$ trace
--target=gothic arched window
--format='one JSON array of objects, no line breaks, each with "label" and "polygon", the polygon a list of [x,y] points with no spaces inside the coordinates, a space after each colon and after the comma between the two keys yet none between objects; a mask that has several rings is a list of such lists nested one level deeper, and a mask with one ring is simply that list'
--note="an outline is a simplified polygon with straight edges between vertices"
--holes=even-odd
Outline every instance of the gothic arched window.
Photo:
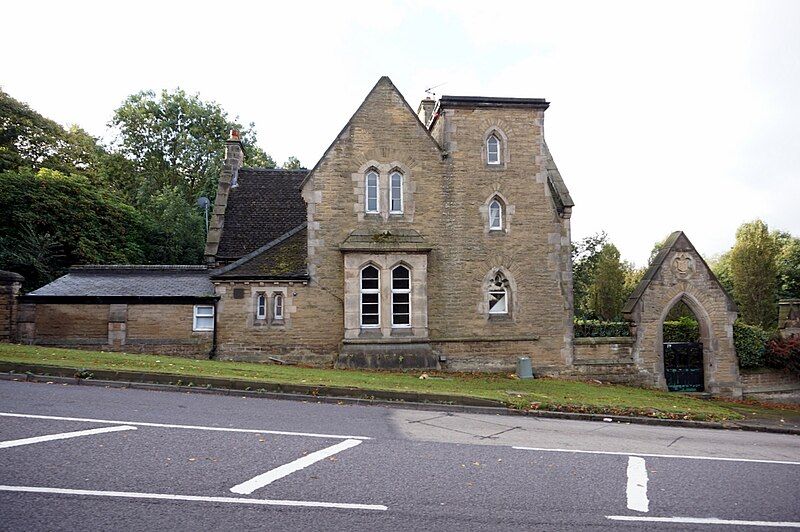
[{"label": "gothic arched window", "polygon": [[489,285],[488,294],[488,312],[493,315],[502,314],[508,314],[510,306],[510,290],[508,281],[501,272],[497,272]]}]

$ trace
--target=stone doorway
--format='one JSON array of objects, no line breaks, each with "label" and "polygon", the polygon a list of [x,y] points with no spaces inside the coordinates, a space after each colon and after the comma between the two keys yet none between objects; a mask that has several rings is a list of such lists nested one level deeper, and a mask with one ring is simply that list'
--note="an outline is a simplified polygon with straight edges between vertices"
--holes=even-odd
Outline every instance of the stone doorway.
[{"label": "stone doorway", "polygon": [[706,310],[691,296],[684,293],[673,303],[667,307],[662,322],[662,354],[664,377],[668,391],[691,392],[701,392],[705,390],[705,375],[704,340],[710,346],[709,327]]},{"label": "stone doorway", "polygon": [[[633,358],[642,380],[662,390],[674,389],[687,385],[668,381],[668,371],[677,369],[682,378],[692,375],[694,386],[712,394],[741,397],[741,385],[733,341],[733,324],[737,315],[735,304],[683,232],[677,231],[668,238],[623,309],[624,316],[630,322],[634,338]],[[679,343],[664,335],[664,325],[673,309],[680,307],[688,309],[698,323],[696,336],[683,343],[702,344],[701,350],[696,346],[664,349],[666,343]]]}]

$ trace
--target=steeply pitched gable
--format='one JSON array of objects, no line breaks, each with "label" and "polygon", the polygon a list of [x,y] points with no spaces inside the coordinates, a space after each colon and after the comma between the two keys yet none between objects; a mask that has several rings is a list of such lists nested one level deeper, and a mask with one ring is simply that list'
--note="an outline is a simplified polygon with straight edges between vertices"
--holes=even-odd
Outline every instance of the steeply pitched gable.
[{"label": "steeply pitched gable", "polygon": [[644,276],[626,302],[622,311],[623,315],[631,315],[635,309],[637,304],[649,285],[657,275],[664,265],[667,258],[671,252],[676,251],[690,252],[697,256],[707,271],[709,276],[719,287],[726,296],[729,310],[736,311],[737,307],[732,297],[728,293],[716,277],[711,269],[693,245],[686,236],[683,231],[675,231],[667,238],[659,252],[650,265]]},{"label": "steeply pitched gable", "polygon": [[388,76],[382,76],[371,90],[351,117],[323,154],[316,164],[304,179],[301,185],[301,188],[311,178],[320,165],[327,157],[347,131],[357,117],[364,112],[364,110],[372,100],[376,98],[381,89],[385,88],[398,97],[409,114],[419,126],[420,131],[424,133],[434,147],[441,152],[441,147],[433,137],[430,132],[420,120],[418,115],[413,110],[400,92],[393,83]]}]

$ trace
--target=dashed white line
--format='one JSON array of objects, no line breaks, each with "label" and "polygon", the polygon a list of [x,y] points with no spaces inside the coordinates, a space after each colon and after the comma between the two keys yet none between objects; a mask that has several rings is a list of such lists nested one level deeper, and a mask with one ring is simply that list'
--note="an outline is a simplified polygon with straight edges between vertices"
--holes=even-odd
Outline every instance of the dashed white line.
[{"label": "dashed white line", "polygon": [[0,442],[0,449],[4,448],[8,448],[39,443],[56,440],[60,440],[99,434],[122,431],[133,430],[137,429],[133,426],[124,425],[118,426],[101,428],[54,434]]},{"label": "dashed white line", "polygon": [[627,498],[627,505],[628,509],[640,512],[649,512],[649,501],[647,495],[647,488],[648,478],[644,459],[636,456],[630,456],[627,469],[627,486],[626,490]]},{"label": "dashed white line", "polygon": [[270,484],[275,481],[347,449],[354,447],[360,444],[360,440],[349,439],[342,442],[318,451],[312,453],[264,473],[231,488],[230,491],[239,494],[250,494],[254,491]]},{"label": "dashed white line", "polygon": [[641,522],[653,522],[670,523],[693,524],[720,525],[741,526],[769,527],[800,528],[800,522],[776,521],[740,520],[732,520],[713,518],[670,517],[629,516],[606,516],[607,519],[618,521]]},{"label": "dashed white line", "polygon": [[112,424],[120,424],[151,427],[214,431],[227,432],[265,434],[293,436],[299,436],[334,439],[344,439],[367,440],[371,437],[342,435],[299,432],[268,430],[246,429],[202,426],[158,423],[127,421],[55,416],[0,412],[0,416],[5,417],[11,417],[52,420]]},{"label": "dashed white line", "polygon": [[281,500],[202,496],[134,492],[104,491],[26,486],[18,486],[0,485],[0,491],[51,494],[75,495],[120,498],[159,500],[169,500],[195,502],[207,502],[275,506],[306,507],[385,511],[389,508],[383,505],[365,504],[341,503],[314,501]]},{"label": "dashed white line", "polygon": [[567,453],[590,454],[626,456],[634,455],[642,457],[671,458],[700,460],[723,461],[754,463],[760,463],[790,465],[800,465],[800,462],[794,461],[787,461],[758,459],[736,458],[722,457],[683,455],[661,454],[636,453],[628,452],[603,451],[548,448],[541,448],[517,446],[513,446],[512,449],[534,451]]}]

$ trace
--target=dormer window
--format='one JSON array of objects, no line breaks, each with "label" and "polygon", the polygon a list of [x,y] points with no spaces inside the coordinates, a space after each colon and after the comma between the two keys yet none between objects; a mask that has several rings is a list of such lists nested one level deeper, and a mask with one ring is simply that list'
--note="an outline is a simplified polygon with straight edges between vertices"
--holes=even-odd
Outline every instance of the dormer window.
[{"label": "dormer window", "polygon": [[488,138],[486,142],[487,150],[487,163],[491,165],[500,165],[500,141],[498,137],[493,132]]},{"label": "dormer window", "polygon": [[367,213],[379,213],[379,180],[377,172],[373,170],[367,172],[365,181],[365,209]]},{"label": "dormer window", "polygon": [[393,171],[390,176],[390,214],[403,214],[403,175],[398,171]]},{"label": "dormer window", "polygon": [[503,230],[503,210],[502,205],[498,199],[493,199],[489,205],[489,230]]}]

